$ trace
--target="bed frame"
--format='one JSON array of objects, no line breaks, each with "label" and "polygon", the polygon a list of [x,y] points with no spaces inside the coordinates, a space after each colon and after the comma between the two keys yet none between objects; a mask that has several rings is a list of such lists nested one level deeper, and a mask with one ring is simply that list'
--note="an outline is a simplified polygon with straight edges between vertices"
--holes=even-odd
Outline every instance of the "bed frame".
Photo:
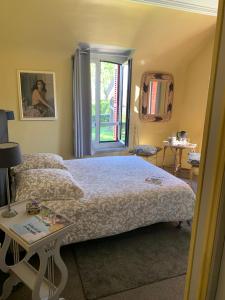
[{"label": "bed frame", "polygon": [[[0,143],[4,143],[8,142],[8,125],[7,112],[3,110],[0,110]],[[6,172],[4,169],[0,169],[0,206],[4,206],[6,203],[6,198],[7,200],[6,193]]]}]

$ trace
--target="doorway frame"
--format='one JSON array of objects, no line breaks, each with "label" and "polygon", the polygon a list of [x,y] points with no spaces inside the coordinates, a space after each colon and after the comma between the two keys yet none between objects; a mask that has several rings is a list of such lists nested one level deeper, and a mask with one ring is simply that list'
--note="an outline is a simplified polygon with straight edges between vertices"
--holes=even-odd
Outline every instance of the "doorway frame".
[{"label": "doorway frame", "polygon": [[186,279],[184,298],[186,300],[213,299],[209,295],[215,293],[219,278],[212,280],[212,272],[220,266],[222,257],[216,256],[219,243],[222,247],[221,238],[219,234],[221,218],[225,218],[225,210],[221,210],[224,204],[224,200],[222,196],[222,187],[225,164],[225,82],[225,54],[225,23],[225,0],[220,0],[219,4],[213,55],[210,83],[204,129],[202,151],[195,211],[193,222],[191,239],[189,252],[188,269]]}]

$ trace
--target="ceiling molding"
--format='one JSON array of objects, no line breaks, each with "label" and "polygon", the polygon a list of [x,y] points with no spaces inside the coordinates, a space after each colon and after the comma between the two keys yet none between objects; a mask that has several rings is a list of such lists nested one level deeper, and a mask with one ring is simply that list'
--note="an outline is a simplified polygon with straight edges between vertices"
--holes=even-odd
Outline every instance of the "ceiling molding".
[{"label": "ceiling molding", "polygon": [[203,14],[208,15],[217,16],[217,14],[218,0],[171,0],[130,0],[132,1],[155,5],[163,7],[191,12]]}]

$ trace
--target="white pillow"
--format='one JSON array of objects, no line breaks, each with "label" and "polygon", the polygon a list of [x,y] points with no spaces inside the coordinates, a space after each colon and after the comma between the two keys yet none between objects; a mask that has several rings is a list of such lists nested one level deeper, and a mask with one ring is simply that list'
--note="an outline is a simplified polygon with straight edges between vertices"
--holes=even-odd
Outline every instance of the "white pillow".
[{"label": "white pillow", "polygon": [[190,152],[188,155],[188,161],[193,161],[191,160],[199,161],[200,163],[200,158],[201,154],[199,153],[194,152]]},{"label": "white pillow", "polygon": [[52,200],[50,201],[59,200],[70,200],[82,198],[84,194],[80,186],[76,182],[68,171],[64,170],[56,169],[32,169],[30,170],[26,170],[22,172],[16,174],[16,201],[41,200]]},{"label": "white pillow", "polygon": [[131,152],[138,155],[146,156],[150,156],[156,154],[159,150],[160,149],[154,146],[148,145],[136,145],[138,146],[134,146],[134,148]]},{"label": "white pillow", "polygon": [[49,168],[49,169],[53,168],[58,169],[65,169],[67,170],[66,166],[64,165],[62,157],[56,154],[48,153],[35,153],[31,154],[25,154],[21,157],[23,162],[19,165],[13,168],[12,171],[16,173],[19,172],[26,170],[33,169],[44,169]]}]

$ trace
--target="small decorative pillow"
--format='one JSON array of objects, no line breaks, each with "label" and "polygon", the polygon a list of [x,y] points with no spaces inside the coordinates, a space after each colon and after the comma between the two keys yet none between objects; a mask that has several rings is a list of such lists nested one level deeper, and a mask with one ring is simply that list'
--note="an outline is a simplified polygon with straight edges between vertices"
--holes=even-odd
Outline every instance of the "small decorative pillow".
[{"label": "small decorative pillow", "polygon": [[35,153],[31,154],[24,154],[22,158],[22,163],[11,170],[15,173],[17,173],[25,170],[34,169],[45,169],[47,168],[52,169],[50,168],[59,169],[67,169],[64,164],[63,161],[62,157],[56,154],[48,153]]},{"label": "small decorative pillow", "polygon": [[194,152],[190,152],[188,155],[188,162],[193,166],[199,166],[200,162],[200,160],[201,154],[199,153]]},{"label": "small decorative pillow", "polygon": [[155,154],[161,149],[159,148],[154,146],[148,145],[139,145],[135,146],[133,150],[131,152],[138,155],[146,156],[150,156]]},{"label": "small decorative pillow", "polygon": [[195,160],[200,162],[200,158],[201,154],[196,152],[190,152],[188,155],[188,160],[190,161]]},{"label": "small decorative pillow", "polygon": [[81,198],[84,195],[82,190],[73,178],[71,174],[67,170],[53,169],[31,169],[16,174],[16,201],[41,200],[72,200]]}]

